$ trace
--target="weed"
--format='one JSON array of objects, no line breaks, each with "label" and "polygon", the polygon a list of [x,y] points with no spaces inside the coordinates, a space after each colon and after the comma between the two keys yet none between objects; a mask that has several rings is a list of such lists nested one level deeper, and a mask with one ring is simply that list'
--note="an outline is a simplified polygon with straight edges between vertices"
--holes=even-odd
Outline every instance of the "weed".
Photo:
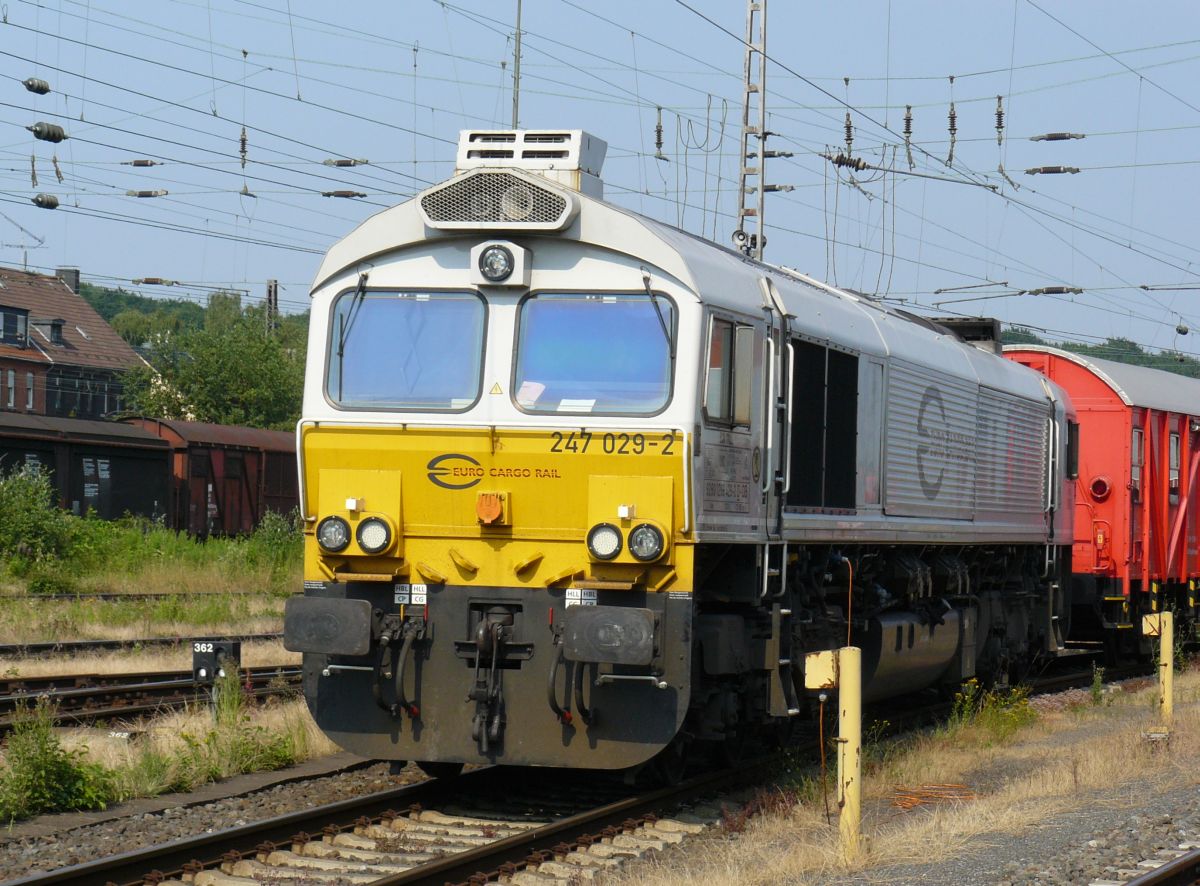
[{"label": "weed", "polygon": [[1025,687],[1015,687],[1005,691],[994,690],[984,691],[976,680],[972,679],[966,682],[956,696],[944,733],[947,737],[961,739],[971,737],[981,740],[984,745],[1005,743],[1017,731],[1035,721],[1038,716],[1029,703],[1029,689]]},{"label": "weed", "polygon": [[1104,696],[1104,678],[1105,668],[1093,664],[1092,679],[1089,691],[1092,705],[1097,706],[1102,704]]},{"label": "weed", "polygon": [[759,788],[748,802],[739,806],[722,806],[721,828],[728,833],[743,833],[751,817],[762,814],[777,816],[785,815],[802,803],[802,798],[799,791],[793,788],[775,787],[771,788]]},{"label": "weed", "polygon": [[117,797],[113,773],[103,766],[85,761],[86,748],[65,749],[54,731],[55,707],[43,697],[33,704],[20,706],[15,715],[13,729],[7,740],[4,765],[0,770],[0,817],[10,821],[48,812],[103,808]]}]

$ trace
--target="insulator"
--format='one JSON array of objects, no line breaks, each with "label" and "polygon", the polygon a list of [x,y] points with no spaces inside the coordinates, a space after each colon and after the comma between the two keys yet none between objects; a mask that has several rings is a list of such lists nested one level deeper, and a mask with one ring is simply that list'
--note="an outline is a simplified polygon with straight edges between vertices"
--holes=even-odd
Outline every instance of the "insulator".
[{"label": "insulator", "polygon": [[322,192],[322,196],[327,197],[352,198],[364,198],[368,195],[366,193],[348,190],[336,190],[330,191]]},{"label": "insulator", "polygon": [[334,167],[351,167],[359,165],[365,165],[369,164],[369,159],[351,159],[331,158],[323,161],[323,165]]},{"label": "insulator", "polygon": [[1002,96],[997,96],[997,105],[995,113],[995,125],[997,136],[997,145],[1001,146],[1004,124],[1004,113]]},{"label": "insulator", "polygon": [[1026,169],[1024,173],[1030,175],[1045,174],[1076,174],[1080,172],[1080,168],[1067,166],[1045,166]]},{"label": "insulator", "polygon": [[[948,117],[949,131],[949,149],[947,158],[945,163],[948,167],[953,165],[954,153],[956,144],[957,126],[957,117],[955,105],[953,101],[950,102]],[[950,81],[953,83],[953,76]]]},{"label": "insulator", "polygon": [[171,286],[175,285],[176,281],[171,280],[158,277],[146,277],[131,281],[136,285],[154,285]]},{"label": "insulator", "polygon": [[794,186],[789,184],[784,185],[776,184],[768,184],[763,186],[764,193],[773,192],[790,192],[794,190]]},{"label": "insulator", "polygon": [[30,77],[22,82],[26,89],[31,92],[40,95],[48,94],[51,90],[50,84],[46,80]]},{"label": "insulator", "polygon": [[37,188],[38,184],[38,180],[36,166],[36,156],[31,153],[31,187]]},{"label": "insulator", "polygon": [[141,198],[152,198],[164,196],[168,194],[168,190],[159,189],[157,190],[130,190],[126,191],[126,196]]},{"label": "insulator", "polygon": [[56,143],[60,142],[68,138],[64,128],[56,124],[40,121],[25,128],[32,133],[36,139]]},{"label": "insulator", "polygon": [[240,141],[240,147],[241,167],[244,169],[246,165],[247,151],[247,133],[244,125],[241,130]]},{"label": "insulator", "polygon": [[836,167],[844,167],[859,171],[866,169],[869,166],[865,160],[840,153],[832,157],[825,155]]},{"label": "insulator", "polygon": [[911,139],[913,127],[912,105],[906,105],[906,112],[904,120],[904,132],[906,153],[906,157],[910,170],[915,169],[915,165],[912,152]]},{"label": "insulator", "polygon": [[59,205],[59,201],[57,197],[51,194],[43,193],[38,193],[35,197],[31,198],[31,202],[39,208],[48,209],[56,209]]},{"label": "insulator", "polygon": [[847,110],[845,118],[844,127],[845,133],[846,153],[849,154],[852,152],[853,135],[853,123],[849,112]]},{"label": "insulator", "polygon": [[1081,133],[1061,132],[1053,132],[1030,137],[1030,141],[1055,141],[1077,139],[1083,139],[1087,136]]},{"label": "insulator", "polygon": [[1044,287],[1027,291],[1027,294],[1036,295],[1053,295],[1076,294],[1082,294],[1084,290],[1080,288],[1059,285]]},{"label": "insulator", "polygon": [[1185,336],[1189,334],[1189,328],[1186,324],[1180,323],[1176,326],[1177,334]]},{"label": "insulator", "polygon": [[140,168],[161,165],[161,161],[158,161],[150,159],[142,159],[141,158],[128,161],[122,161],[120,165],[128,165]]},{"label": "insulator", "polygon": [[656,153],[661,155],[663,146],[663,135],[662,112],[662,107],[657,107],[657,117],[655,129],[655,135]]},{"label": "insulator", "polygon": [[64,180],[64,176],[61,170],[58,158],[55,153],[52,157],[52,163],[58,183],[62,183]]}]

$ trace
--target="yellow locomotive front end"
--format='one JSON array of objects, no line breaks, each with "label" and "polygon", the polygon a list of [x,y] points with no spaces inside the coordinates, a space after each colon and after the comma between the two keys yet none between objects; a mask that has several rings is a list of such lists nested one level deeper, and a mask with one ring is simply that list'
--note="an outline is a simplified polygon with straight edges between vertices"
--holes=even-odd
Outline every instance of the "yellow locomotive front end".
[{"label": "yellow locomotive front end", "polygon": [[[305,694],[318,725],[346,749],[367,757],[448,764],[478,762],[616,769],[641,764],[672,743],[689,709],[692,638],[691,424],[696,402],[674,392],[692,389],[698,351],[679,354],[678,342],[696,339],[695,297],[680,281],[637,254],[646,244],[641,223],[579,193],[588,174],[578,169],[570,186],[525,172],[477,168],[371,219],[331,250],[315,286],[303,418],[298,428],[302,509],[305,517],[305,594],[287,602],[284,642],[304,654]],[[592,144],[583,133],[548,134],[574,149]]]},{"label": "yellow locomotive front end", "polygon": [[306,492],[318,515],[306,533],[306,596],[288,601],[288,644],[306,652],[306,688],[318,723],[342,746],[367,757],[447,762],[501,761],[516,764],[620,768],[640,763],[669,743],[681,724],[688,700],[690,596],[692,553],[683,529],[684,439],[682,434],[579,430],[312,425],[301,429]]}]

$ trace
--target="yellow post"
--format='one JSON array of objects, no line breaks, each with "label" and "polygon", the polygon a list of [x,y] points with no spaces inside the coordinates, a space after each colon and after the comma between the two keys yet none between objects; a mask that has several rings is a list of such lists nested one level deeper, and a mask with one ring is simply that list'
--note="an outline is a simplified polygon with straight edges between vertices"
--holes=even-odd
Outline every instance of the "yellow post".
[{"label": "yellow post", "polygon": [[810,653],[805,656],[805,685],[807,689],[819,690],[837,688],[839,693],[838,777],[839,827],[841,852],[844,860],[848,863],[856,859],[861,849],[861,726],[862,692],[861,649],[854,647]]},{"label": "yellow post", "polygon": [[840,749],[838,770],[841,812],[839,823],[840,840],[843,859],[850,863],[859,855],[861,832],[861,723],[862,697],[861,649],[854,647],[844,647],[838,651],[839,665],[839,745]]},{"label": "yellow post", "polygon": [[1173,716],[1173,674],[1174,638],[1173,611],[1168,610],[1143,616],[1143,634],[1147,636],[1156,636],[1160,639],[1159,658],[1159,710],[1163,728],[1169,727]]},{"label": "yellow post", "polygon": [[1160,670],[1159,691],[1159,706],[1163,724],[1169,727],[1173,714],[1173,667],[1174,647],[1173,612],[1165,611],[1160,614],[1160,622],[1161,628],[1159,666]]}]

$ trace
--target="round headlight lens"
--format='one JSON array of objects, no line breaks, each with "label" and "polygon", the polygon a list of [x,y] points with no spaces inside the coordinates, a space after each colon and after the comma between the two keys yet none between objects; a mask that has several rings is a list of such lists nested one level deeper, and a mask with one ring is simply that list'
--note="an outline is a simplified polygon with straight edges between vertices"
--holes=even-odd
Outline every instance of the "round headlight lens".
[{"label": "round headlight lens", "polygon": [[516,221],[524,221],[534,212],[535,204],[533,192],[527,187],[523,185],[514,185],[506,190],[502,195],[500,204],[501,212],[507,220]]},{"label": "round headlight lens", "polygon": [[487,248],[480,254],[479,263],[479,269],[484,278],[493,283],[499,283],[507,279],[514,271],[514,258],[512,253],[507,247],[500,245],[494,245]]},{"label": "round headlight lens", "polygon": [[391,543],[391,530],[385,521],[377,517],[370,517],[363,520],[359,525],[356,532],[356,536],[359,547],[368,554],[380,553],[389,547]]},{"label": "round headlight lens", "polygon": [[614,558],[620,553],[622,546],[622,538],[620,532],[616,526],[606,523],[600,523],[591,528],[587,536],[586,543],[591,555],[600,560],[610,560]]},{"label": "round headlight lens", "polygon": [[322,549],[332,553],[339,553],[348,546],[350,539],[350,529],[348,523],[342,518],[335,516],[330,516],[322,520],[318,526],[316,535],[318,543]]},{"label": "round headlight lens", "polygon": [[665,544],[663,533],[652,524],[644,523],[634,527],[629,536],[629,545],[630,553],[637,559],[644,562],[654,561],[663,555]]}]

